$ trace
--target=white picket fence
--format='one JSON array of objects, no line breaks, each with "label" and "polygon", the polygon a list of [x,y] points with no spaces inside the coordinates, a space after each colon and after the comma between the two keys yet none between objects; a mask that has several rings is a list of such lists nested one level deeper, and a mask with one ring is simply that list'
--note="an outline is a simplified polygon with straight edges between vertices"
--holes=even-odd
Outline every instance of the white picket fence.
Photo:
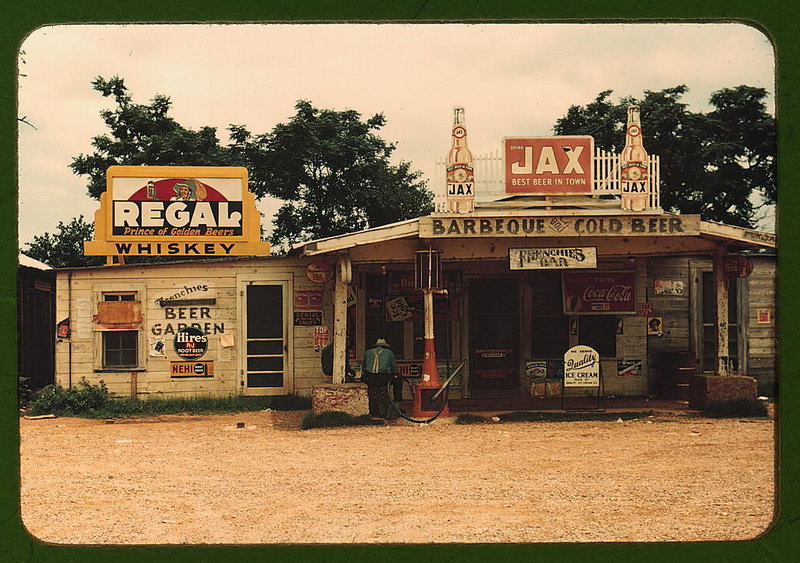
[{"label": "white picket fence", "polygon": [[[486,203],[509,197],[505,190],[504,159],[499,149],[486,154],[475,156],[473,164],[474,168],[476,203]],[[619,195],[621,191],[619,174],[620,168],[620,159],[618,155],[595,147],[592,196],[603,195]],[[446,160],[436,160],[435,176],[432,180],[432,188],[436,213],[446,211]],[[660,156],[650,155],[648,165],[650,188],[648,203],[648,210],[660,210]]]}]

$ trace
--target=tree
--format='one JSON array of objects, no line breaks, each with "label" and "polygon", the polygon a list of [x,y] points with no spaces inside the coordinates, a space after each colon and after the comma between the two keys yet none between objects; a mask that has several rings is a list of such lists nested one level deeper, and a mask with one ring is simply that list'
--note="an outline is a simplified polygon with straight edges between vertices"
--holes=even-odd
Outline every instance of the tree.
[{"label": "tree", "polygon": [[[554,130],[557,135],[580,134],[593,135],[597,146],[611,152],[620,152],[624,144],[627,104],[640,104],[645,146],[649,153],[661,156],[661,203],[664,210],[701,215],[703,219],[748,227],[752,226],[760,206],[776,203],[775,165],[776,139],[775,119],[767,113],[764,103],[766,90],[743,85],[714,92],[709,99],[713,110],[707,113],[691,113],[680,99],[689,89],[682,85],[656,92],[644,91],[644,98],[624,97],[616,105],[609,101],[612,90],[603,91],[587,106],[570,106],[565,116],[557,120]],[[756,193],[763,198],[764,204],[753,203]]]},{"label": "tree", "polygon": [[85,221],[82,215],[77,218],[73,218],[69,223],[58,222],[57,232],[53,234],[46,232],[42,235],[34,236],[33,241],[25,244],[29,247],[21,252],[54,268],[76,267],[101,265],[105,262],[105,258],[101,256],[83,256],[83,242],[93,238],[93,224]]},{"label": "tree", "polygon": [[300,241],[343,234],[420,216],[433,210],[432,195],[426,188],[420,172],[412,171],[409,162],[391,165],[390,158],[396,146],[374,134],[387,122],[381,113],[363,121],[359,113],[353,110],[339,111],[315,108],[309,101],[300,100],[295,104],[296,114],[286,124],[278,124],[271,133],[254,137],[242,127],[232,127],[233,155],[252,164],[251,175],[252,189],[257,196],[270,195],[286,202],[278,211],[271,240],[273,244],[287,247]]},{"label": "tree", "polygon": [[76,175],[89,175],[88,194],[96,200],[105,189],[105,170],[112,165],[194,165],[223,166],[238,165],[230,159],[230,150],[221,146],[214,127],[202,127],[197,131],[183,127],[168,115],[171,105],[169,98],[158,94],[147,105],[134,103],[123,79],[115,76],[108,80],[97,76],[91,85],[105,97],[112,97],[117,105],[114,109],[100,111],[101,116],[111,133],[93,137],[92,142],[95,152],[89,155],[82,154],[74,158],[70,167]]},{"label": "tree", "polygon": [[314,108],[309,101],[297,101],[297,113],[285,124],[277,124],[270,133],[254,135],[244,125],[230,125],[229,130],[231,142],[226,146],[221,145],[213,127],[203,127],[196,131],[184,127],[168,116],[171,103],[168,97],[158,94],[146,105],[134,103],[123,79],[116,76],[108,80],[98,76],[91,85],[105,97],[113,97],[116,107],[100,112],[111,133],[93,137],[93,154],[76,156],[70,166],[75,174],[89,176],[88,194],[96,199],[105,189],[105,171],[110,165],[183,165],[244,166],[249,169],[250,189],[258,198],[269,196],[285,201],[274,219],[273,244],[285,248],[300,241],[346,233],[419,216],[433,211],[432,195],[426,188],[420,172],[412,171],[409,163],[390,164],[395,145],[380,138],[376,133],[386,122],[382,113],[363,121],[355,110],[338,111]]}]

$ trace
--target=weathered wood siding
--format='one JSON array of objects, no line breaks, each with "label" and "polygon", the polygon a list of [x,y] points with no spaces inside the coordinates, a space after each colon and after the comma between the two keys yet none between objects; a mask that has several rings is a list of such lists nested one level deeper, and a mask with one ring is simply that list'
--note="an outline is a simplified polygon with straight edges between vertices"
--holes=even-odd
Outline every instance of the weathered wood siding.
[{"label": "weathered wood siding", "polygon": [[[306,265],[312,261],[296,258],[269,258],[233,261],[116,267],[59,272],[57,283],[57,319],[71,318],[72,338],[59,340],[56,347],[56,381],[64,386],[77,384],[83,377],[92,384],[103,380],[114,395],[125,396],[191,395],[196,394],[226,395],[242,393],[240,332],[242,328],[239,312],[241,296],[237,287],[237,276],[255,280],[277,273],[289,274],[290,282],[283,303],[294,338],[291,344],[293,373],[286,374],[290,384],[289,392],[310,395],[312,386],[323,382],[320,366],[320,354],[313,347],[313,327],[293,327],[293,291],[308,289],[324,289],[323,324],[332,328],[331,281],[321,286],[310,281],[306,275]],[[103,369],[101,335],[91,321],[103,292],[136,291],[142,304],[143,322],[138,331],[139,370]],[[172,339],[179,326],[197,324],[210,336],[208,350],[201,360],[214,362],[214,376],[209,378],[170,378],[170,361],[181,361],[173,352]],[[207,291],[188,294],[180,299],[215,298],[214,305],[182,305],[178,307],[164,307],[156,300],[199,285],[207,286]],[[150,345],[159,338],[165,341],[165,356],[150,355]],[[221,335],[233,336],[233,347],[221,347]]]},{"label": "weathered wood siding", "polygon": [[[778,349],[777,334],[778,312],[777,307],[776,262],[774,257],[753,257],[754,270],[747,280],[749,305],[747,338],[749,345],[749,357],[747,375],[755,377],[768,388],[774,384],[777,373],[777,357]],[[769,322],[759,323],[758,314],[760,310],[765,310],[769,312]]]}]

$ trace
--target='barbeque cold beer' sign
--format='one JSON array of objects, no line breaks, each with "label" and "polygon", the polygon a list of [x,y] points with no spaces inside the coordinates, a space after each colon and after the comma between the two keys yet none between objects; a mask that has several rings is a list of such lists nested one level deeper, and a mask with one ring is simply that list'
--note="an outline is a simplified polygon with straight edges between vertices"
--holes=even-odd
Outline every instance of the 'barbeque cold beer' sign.
[{"label": "'barbeque cold beer' sign", "polygon": [[260,215],[255,206],[255,197],[248,189],[247,169],[240,167],[184,167],[110,166],[107,171],[107,187],[100,200],[101,206],[95,215],[95,239],[84,244],[84,252],[88,255],[143,255],[212,256],[265,255],[269,253],[269,244],[260,240]]}]

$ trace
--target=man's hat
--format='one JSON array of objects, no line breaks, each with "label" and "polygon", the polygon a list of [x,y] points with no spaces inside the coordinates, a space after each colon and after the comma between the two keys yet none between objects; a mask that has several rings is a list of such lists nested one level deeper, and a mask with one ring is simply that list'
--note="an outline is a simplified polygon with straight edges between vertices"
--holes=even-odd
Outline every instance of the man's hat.
[{"label": "man's hat", "polygon": [[375,343],[375,346],[379,346],[390,347],[389,343],[384,339],[383,338],[379,338]]}]

